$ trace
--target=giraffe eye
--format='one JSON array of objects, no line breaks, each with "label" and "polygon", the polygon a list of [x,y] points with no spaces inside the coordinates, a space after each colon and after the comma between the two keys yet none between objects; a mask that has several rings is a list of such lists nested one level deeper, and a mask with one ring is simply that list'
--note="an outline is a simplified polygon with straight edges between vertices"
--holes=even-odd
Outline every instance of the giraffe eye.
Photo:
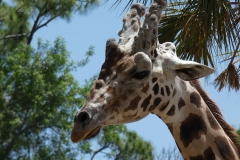
[{"label": "giraffe eye", "polygon": [[140,71],[142,72],[138,72],[134,73],[132,77],[136,79],[141,80],[149,75],[150,71]]}]

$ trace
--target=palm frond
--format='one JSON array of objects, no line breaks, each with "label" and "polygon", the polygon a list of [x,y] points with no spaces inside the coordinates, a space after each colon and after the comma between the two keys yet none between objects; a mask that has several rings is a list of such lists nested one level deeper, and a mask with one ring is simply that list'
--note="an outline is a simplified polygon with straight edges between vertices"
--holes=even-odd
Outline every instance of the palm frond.
[{"label": "palm frond", "polygon": [[[155,0],[129,0],[125,6],[121,14],[125,11],[129,9],[133,3],[141,3],[145,5],[149,3],[151,3]],[[124,3],[127,1],[119,0],[115,0],[115,1],[111,6],[111,8],[118,7],[120,7],[118,6],[122,3]],[[109,3],[111,1],[109,0],[105,0],[103,1],[104,5],[105,3]]]},{"label": "palm frond", "polygon": [[218,88],[218,91],[221,91],[224,87],[228,86],[228,88],[229,90],[234,89],[237,91],[240,89],[240,81],[239,70],[240,66],[238,69],[234,66],[236,65],[231,64],[214,80],[213,84]]}]

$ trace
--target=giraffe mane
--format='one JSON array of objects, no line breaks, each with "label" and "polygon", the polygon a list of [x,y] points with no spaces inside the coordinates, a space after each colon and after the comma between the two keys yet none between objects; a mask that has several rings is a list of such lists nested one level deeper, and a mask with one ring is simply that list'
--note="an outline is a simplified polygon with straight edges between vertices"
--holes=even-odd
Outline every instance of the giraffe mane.
[{"label": "giraffe mane", "polygon": [[224,131],[232,141],[236,147],[238,152],[238,156],[240,157],[240,143],[238,139],[238,136],[235,129],[230,125],[227,123],[223,117],[222,113],[220,111],[219,107],[217,105],[208,95],[203,89],[199,80],[191,80],[193,81],[189,81],[191,85],[195,88],[196,88],[199,93],[210,110],[213,115],[216,119],[223,129]]}]

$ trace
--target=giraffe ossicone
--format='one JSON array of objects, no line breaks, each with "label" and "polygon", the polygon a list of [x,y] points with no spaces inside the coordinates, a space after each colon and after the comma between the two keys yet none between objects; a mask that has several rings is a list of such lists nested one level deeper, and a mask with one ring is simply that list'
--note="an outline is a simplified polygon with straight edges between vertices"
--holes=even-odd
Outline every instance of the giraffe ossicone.
[{"label": "giraffe ossicone", "polygon": [[[159,44],[158,39],[158,24],[160,20],[162,10],[166,7],[166,2],[162,0],[156,0],[151,5],[145,14],[145,7],[141,4],[134,4],[126,15],[123,20],[123,27],[119,34],[119,42],[113,39],[109,39],[106,44],[106,56],[98,78],[94,83],[84,105],[76,114],[74,118],[74,124],[71,136],[71,141],[76,142],[91,138],[97,135],[102,127],[109,125],[113,125],[134,122],[146,117],[150,113],[156,115],[165,122],[173,136],[184,159],[239,159],[239,152],[240,148],[233,128],[225,122],[216,104],[210,99],[202,88],[197,79],[209,75],[214,72],[214,69],[195,62],[181,60],[176,55],[176,48],[174,44],[170,42]],[[139,21],[142,16],[146,17],[142,23]]]}]

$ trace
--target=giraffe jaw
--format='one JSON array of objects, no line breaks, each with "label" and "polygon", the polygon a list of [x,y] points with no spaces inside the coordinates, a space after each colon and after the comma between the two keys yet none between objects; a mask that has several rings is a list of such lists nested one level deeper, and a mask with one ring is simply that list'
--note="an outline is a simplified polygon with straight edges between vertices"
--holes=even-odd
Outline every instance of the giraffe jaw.
[{"label": "giraffe jaw", "polygon": [[75,121],[74,126],[72,130],[71,137],[72,142],[76,143],[81,141],[84,140],[89,139],[94,137],[100,132],[101,126],[98,126],[94,128],[88,128],[84,129],[80,123],[76,122]]}]

